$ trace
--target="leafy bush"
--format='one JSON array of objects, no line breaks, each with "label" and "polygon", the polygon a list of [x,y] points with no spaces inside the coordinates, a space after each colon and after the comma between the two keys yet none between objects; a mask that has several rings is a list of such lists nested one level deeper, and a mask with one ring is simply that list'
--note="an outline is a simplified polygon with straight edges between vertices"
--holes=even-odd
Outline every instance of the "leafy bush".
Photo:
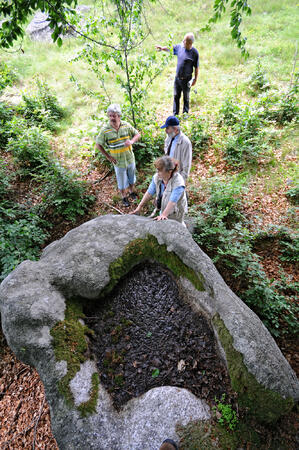
[{"label": "leafy bush", "polygon": [[254,71],[249,80],[248,85],[248,90],[251,95],[254,96],[266,91],[270,88],[270,84],[268,80],[267,80],[265,76],[265,72],[262,68],[261,62],[260,59],[259,59],[256,65],[255,71]]},{"label": "leafy bush", "polygon": [[224,103],[220,111],[220,115],[219,124],[223,123],[230,126],[230,133],[225,145],[225,157],[230,163],[237,166],[248,163],[256,163],[260,155],[267,149],[264,141],[265,139],[265,133],[263,130],[263,122],[260,116],[260,112],[256,107],[248,104],[243,105],[235,104],[231,98],[228,98]]},{"label": "leafy bush", "polygon": [[49,139],[39,128],[35,127],[30,128],[24,127],[24,123],[21,122],[16,118],[11,122],[16,125],[13,129],[16,134],[16,136],[9,139],[7,147],[6,146],[7,151],[11,152],[15,160],[22,169],[22,174],[26,175],[39,172],[39,171],[48,167],[52,158],[52,153],[50,149]]},{"label": "leafy bush", "polygon": [[9,123],[12,118],[13,114],[13,110],[4,103],[0,101],[0,149],[4,149],[7,143],[10,136],[11,136],[10,125]]},{"label": "leafy bush", "polygon": [[13,176],[9,173],[7,171],[5,167],[5,163],[3,159],[1,157],[0,162],[0,198],[3,202],[3,199],[8,192],[9,188],[10,188],[10,184],[12,177]]},{"label": "leafy bush", "polygon": [[64,109],[60,106],[56,97],[52,92],[47,83],[37,80],[37,94],[29,96],[23,93],[22,97],[24,103],[20,106],[19,110],[31,125],[39,125],[42,127],[51,131],[55,131],[58,126],[57,122],[64,117]]},{"label": "leafy bush", "polygon": [[284,291],[279,291],[277,286],[271,284],[266,275],[260,263],[260,258],[253,250],[254,239],[252,234],[246,226],[246,221],[242,213],[240,195],[242,188],[242,184],[237,178],[230,182],[224,182],[218,179],[210,188],[210,196],[206,202],[190,211],[196,218],[196,225],[193,238],[213,260],[222,275],[245,303],[256,312],[272,334],[277,337],[281,332],[282,323],[288,324],[288,330],[284,329],[284,333],[296,334],[299,330],[299,325],[297,319],[298,309],[295,304],[290,302]]},{"label": "leafy bush", "polygon": [[12,86],[15,81],[17,80],[17,76],[14,70],[13,70],[5,63],[0,61],[0,92],[5,89],[6,86]]},{"label": "leafy bush", "polygon": [[281,251],[282,255],[280,257],[282,261],[286,261],[294,263],[298,263],[299,261],[299,236],[297,235],[289,235],[280,239],[279,244],[280,242]]},{"label": "leafy bush", "polygon": [[164,143],[165,137],[159,133],[155,135],[153,130],[149,127],[145,127],[145,128],[142,132],[141,140],[137,142],[134,146],[134,152],[137,166],[142,167],[151,162],[156,158],[164,154]]},{"label": "leafy bush", "polygon": [[212,140],[212,136],[208,133],[208,125],[204,119],[200,117],[198,117],[191,120],[191,125],[189,133],[189,137],[192,143],[193,156],[195,157],[200,156],[202,159],[204,155],[209,146],[210,141]]},{"label": "leafy bush", "polygon": [[251,136],[246,129],[244,130],[240,129],[238,134],[229,136],[226,142],[225,149],[225,158],[233,165],[238,166],[246,164],[256,164],[260,155],[265,151],[267,151],[267,147],[264,142],[263,137],[263,133],[256,136]]},{"label": "leafy bush", "polygon": [[34,260],[39,256],[41,246],[45,241],[48,235],[44,228],[44,223],[37,214],[31,210],[27,210],[15,205],[10,208],[0,206],[0,280],[2,280],[19,264],[26,259]]},{"label": "leafy bush", "polygon": [[231,126],[237,123],[239,119],[239,115],[241,108],[239,104],[231,97],[227,97],[221,107],[220,106],[218,121],[218,125],[226,125]]},{"label": "leafy bush", "polygon": [[40,209],[41,214],[46,215],[60,216],[66,219],[74,222],[78,215],[83,215],[86,211],[88,206],[92,204],[94,200],[94,196],[88,194],[87,191],[86,182],[79,180],[77,174],[68,170],[58,163],[56,163],[51,171],[44,174],[42,178],[43,180],[42,199],[43,203]]},{"label": "leafy bush", "polygon": [[287,197],[293,204],[298,205],[299,205],[299,185],[297,185],[293,187],[289,188],[285,195],[287,196]]},{"label": "leafy bush", "polygon": [[287,92],[283,93],[276,97],[276,102],[270,99],[267,103],[266,107],[263,112],[263,117],[269,120],[274,121],[280,125],[284,125],[286,123],[294,121],[298,121],[299,106],[298,105],[299,79],[299,74],[296,74],[294,83],[291,84]]}]

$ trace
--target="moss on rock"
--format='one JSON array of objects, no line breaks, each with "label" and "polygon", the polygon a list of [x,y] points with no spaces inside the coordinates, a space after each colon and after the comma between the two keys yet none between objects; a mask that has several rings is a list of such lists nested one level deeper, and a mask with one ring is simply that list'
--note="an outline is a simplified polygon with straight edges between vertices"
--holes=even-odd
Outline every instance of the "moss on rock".
[{"label": "moss on rock", "polygon": [[[65,398],[66,402],[70,407],[74,407],[74,399],[70,387],[70,382],[80,369],[80,364],[87,360],[85,355],[88,349],[88,346],[85,335],[94,332],[78,320],[85,317],[82,310],[82,303],[78,300],[67,301],[65,315],[65,319],[57,323],[51,330],[51,334],[53,338],[53,344],[56,361],[67,361],[67,373],[59,382],[59,390]],[[99,378],[96,372],[92,377],[92,386],[88,402],[81,404],[78,408],[82,416],[95,412],[98,395]]]},{"label": "moss on rock", "polygon": [[280,394],[262,386],[248,370],[243,361],[243,356],[233,346],[233,339],[219,315],[217,314],[212,320],[226,355],[228,370],[230,376],[232,388],[238,393],[238,405],[246,409],[261,422],[268,423],[276,422],[282,416],[290,411],[294,405],[294,400],[290,398],[284,399]]},{"label": "moss on rock", "polygon": [[186,277],[193,285],[197,290],[204,291],[202,274],[197,274],[193,269],[184,264],[178,256],[173,252],[168,252],[166,244],[160,245],[157,240],[153,235],[149,235],[145,238],[132,241],[126,246],[122,255],[110,264],[109,271],[110,281],[101,294],[104,295],[111,291],[118,281],[130,271],[134,266],[150,260],[157,262],[169,268],[176,277]]}]

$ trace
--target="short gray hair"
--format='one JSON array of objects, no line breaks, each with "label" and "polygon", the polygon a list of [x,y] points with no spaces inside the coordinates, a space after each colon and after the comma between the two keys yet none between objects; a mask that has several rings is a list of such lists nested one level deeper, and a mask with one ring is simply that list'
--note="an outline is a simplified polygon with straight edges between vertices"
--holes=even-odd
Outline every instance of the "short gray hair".
[{"label": "short gray hair", "polygon": [[184,38],[184,39],[187,38],[191,40],[193,44],[195,40],[194,34],[191,32],[190,32],[186,34]]},{"label": "short gray hair", "polygon": [[115,113],[119,115],[117,116],[121,116],[122,112],[121,111],[120,105],[118,104],[110,104],[107,109],[107,115],[109,115],[109,113]]},{"label": "short gray hair", "polygon": [[179,162],[175,159],[167,155],[165,155],[155,160],[154,164],[157,169],[159,170],[163,170],[163,169],[168,172],[171,171],[175,172],[178,170],[179,166]]}]

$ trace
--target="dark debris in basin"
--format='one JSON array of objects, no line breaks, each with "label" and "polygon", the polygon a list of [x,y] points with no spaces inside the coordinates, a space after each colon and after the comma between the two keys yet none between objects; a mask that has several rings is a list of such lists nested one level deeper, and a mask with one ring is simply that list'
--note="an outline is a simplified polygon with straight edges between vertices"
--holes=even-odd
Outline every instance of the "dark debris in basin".
[{"label": "dark debris in basin", "polygon": [[163,267],[150,264],[135,269],[99,304],[85,310],[87,324],[95,333],[90,342],[90,349],[96,359],[101,381],[112,397],[114,406],[119,409],[131,398],[140,396],[151,388],[168,385],[186,388],[202,399],[213,402],[215,397],[220,398],[224,392],[229,400],[231,391],[229,379],[225,366],[217,354],[214,335],[205,317],[194,312],[180,297],[178,287],[172,275]]}]

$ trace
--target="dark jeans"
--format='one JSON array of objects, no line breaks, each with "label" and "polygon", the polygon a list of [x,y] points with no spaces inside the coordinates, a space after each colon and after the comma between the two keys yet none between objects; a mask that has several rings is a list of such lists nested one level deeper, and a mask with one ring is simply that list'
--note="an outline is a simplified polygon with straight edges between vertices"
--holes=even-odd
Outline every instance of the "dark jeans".
[{"label": "dark jeans", "polygon": [[176,77],[174,83],[174,95],[173,110],[173,114],[178,116],[179,112],[179,106],[181,94],[183,91],[183,113],[188,113],[189,111],[189,107],[190,87],[188,87],[188,85],[190,78],[182,79],[178,79],[180,78]]}]

